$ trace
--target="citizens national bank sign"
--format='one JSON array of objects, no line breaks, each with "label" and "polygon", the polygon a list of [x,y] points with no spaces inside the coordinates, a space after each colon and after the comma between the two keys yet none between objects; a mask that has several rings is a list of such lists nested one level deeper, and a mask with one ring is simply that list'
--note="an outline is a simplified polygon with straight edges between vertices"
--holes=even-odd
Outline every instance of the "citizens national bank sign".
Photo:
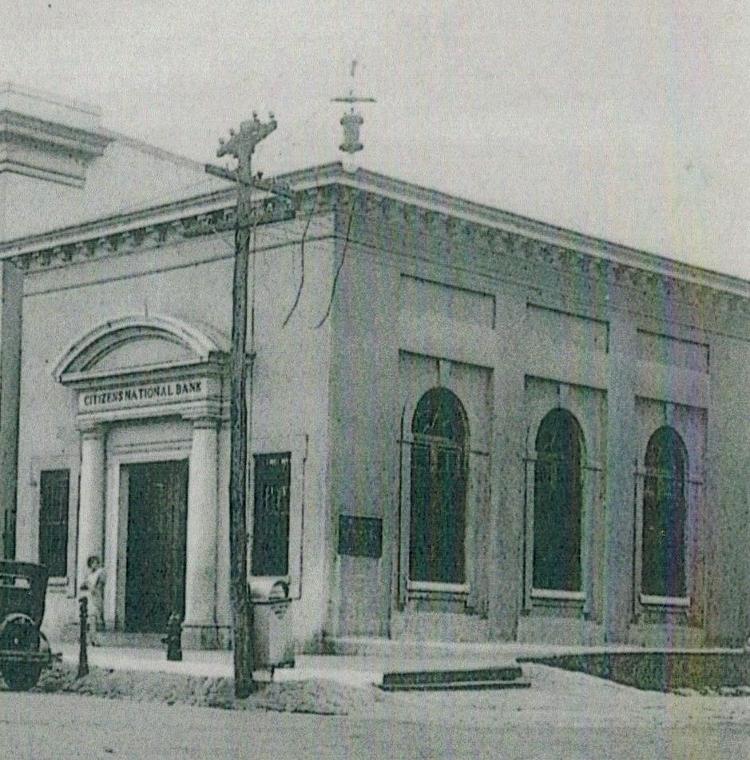
[{"label": "citizens national bank sign", "polygon": [[83,387],[78,390],[78,417],[103,421],[121,419],[130,419],[169,415],[186,415],[205,414],[212,416],[219,413],[221,398],[221,379],[215,374],[125,382],[118,384],[109,379],[103,385]]},{"label": "citizens national bank sign", "polygon": [[120,408],[124,406],[136,406],[146,403],[165,403],[173,400],[184,401],[201,397],[204,379],[137,385],[99,391],[81,392],[79,402],[80,411],[92,411],[102,409]]}]

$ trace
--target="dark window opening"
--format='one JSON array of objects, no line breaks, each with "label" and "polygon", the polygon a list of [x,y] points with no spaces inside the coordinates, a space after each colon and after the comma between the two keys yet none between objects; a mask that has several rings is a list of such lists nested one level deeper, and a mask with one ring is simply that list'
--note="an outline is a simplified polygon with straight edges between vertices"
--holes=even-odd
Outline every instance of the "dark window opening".
[{"label": "dark window opening", "polygon": [[460,584],[465,582],[466,453],[464,448],[467,435],[466,415],[459,399],[445,388],[434,388],[426,393],[418,403],[412,423],[414,442],[412,447],[411,466],[410,575],[411,580]]},{"label": "dark window opening", "polygon": [[69,500],[69,469],[45,470],[40,473],[39,541],[39,562],[46,566],[51,577],[65,577],[67,572],[68,522]]},{"label": "dark window opening", "polygon": [[676,431],[668,427],[662,427],[653,434],[649,441],[646,452],[643,505],[641,590],[646,595],[669,597],[686,597],[685,548],[686,500],[685,495],[686,453],[682,440]]},{"label": "dark window opening", "polygon": [[290,453],[254,455],[254,514],[253,521],[252,574],[257,576],[288,575],[288,569],[290,506],[290,481],[291,459]]},{"label": "dark window opening", "polygon": [[546,590],[581,591],[582,441],[582,433],[576,420],[567,410],[557,409],[547,414],[540,424],[536,439],[536,456],[534,491],[533,569],[533,587]]}]

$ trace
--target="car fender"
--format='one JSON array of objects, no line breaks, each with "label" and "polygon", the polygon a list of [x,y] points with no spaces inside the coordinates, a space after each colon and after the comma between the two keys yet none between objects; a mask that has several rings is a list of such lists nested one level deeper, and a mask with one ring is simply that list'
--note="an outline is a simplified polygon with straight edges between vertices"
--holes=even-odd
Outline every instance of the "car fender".
[{"label": "car fender", "polygon": [[48,639],[43,632],[39,631],[40,640],[40,644],[39,651],[47,654],[51,654],[51,647]]}]

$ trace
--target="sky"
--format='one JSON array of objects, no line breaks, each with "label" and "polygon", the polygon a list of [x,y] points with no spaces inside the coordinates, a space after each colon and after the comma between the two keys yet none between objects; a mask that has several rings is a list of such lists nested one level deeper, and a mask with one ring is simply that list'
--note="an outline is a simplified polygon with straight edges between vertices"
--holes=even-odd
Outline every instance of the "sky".
[{"label": "sky", "polygon": [[[280,127],[256,151],[255,166],[268,174],[340,160],[342,104],[329,101],[351,89],[378,100],[362,106],[364,151],[355,155],[357,165],[411,182],[718,271],[750,279],[750,3],[725,0],[456,0],[213,0],[51,0],[0,0],[0,79],[99,105],[105,126],[202,162],[214,160],[219,138],[256,111],[274,111]],[[354,79],[350,78],[351,60],[357,60]]]}]

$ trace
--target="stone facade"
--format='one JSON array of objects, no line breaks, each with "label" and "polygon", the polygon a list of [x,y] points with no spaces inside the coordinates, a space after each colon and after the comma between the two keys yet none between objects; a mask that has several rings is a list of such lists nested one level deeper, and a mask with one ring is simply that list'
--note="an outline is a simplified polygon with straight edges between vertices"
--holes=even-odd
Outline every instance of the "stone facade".
[{"label": "stone facade", "polygon": [[[339,634],[441,636],[466,638],[662,644],[738,643],[748,628],[747,563],[741,547],[746,535],[747,488],[741,476],[748,440],[748,408],[746,395],[726,390],[742,387],[742,363],[749,358],[747,284],[488,210],[456,204],[464,218],[450,217],[451,200],[433,196],[433,209],[357,190],[361,215],[353,224],[335,320],[332,377],[332,506],[382,518],[384,544],[402,548],[379,560],[337,557],[334,588],[340,595],[335,623]],[[480,431],[481,443],[469,461],[469,479],[476,478],[485,507],[472,507],[483,542],[472,545],[482,569],[475,581],[476,600],[409,589],[407,562],[409,491],[408,423],[416,400],[429,384],[451,388],[465,404],[471,427]],[[583,574],[582,599],[535,592],[531,585],[534,437],[543,416],[553,408],[570,409],[581,427],[585,444],[581,554]],[[688,590],[683,600],[647,600],[638,590],[645,450],[650,435],[664,424],[678,430],[690,451],[686,481]],[[356,579],[357,594],[348,595],[346,579]],[[355,423],[357,415],[369,421],[365,429]],[[381,192],[392,183],[378,178]]]},{"label": "stone facade", "polygon": [[[279,540],[285,555],[266,560],[288,580],[298,646],[316,649],[331,637],[370,636],[595,643],[732,644],[745,640],[750,622],[747,465],[750,402],[742,390],[750,357],[750,284],[365,172],[348,172],[335,164],[287,175],[297,197],[298,217],[258,226],[249,284],[252,297],[249,356],[252,454],[248,511],[252,552],[256,510],[276,508],[274,525],[264,527],[264,541]],[[233,189],[218,188],[18,237],[0,245],[0,255],[23,287],[12,312],[18,339],[3,344],[3,362],[16,360],[19,374],[16,556],[38,559],[43,472],[69,472],[65,574],[52,579],[47,616],[61,628],[75,619],[75,595],[88,555],[102,554],[107,572],[105,619],[110,628],[134,627],[133,567],[141,561],[132,536],[157,524],[137,515],[141,488],[174,505],[169,546],[179,546],[185,573],[170,565],[171,586],[182,599],[186,637],[199,646],[224,645],[229,632],[227,351],[231,319]],[[667,429],[685,445],[668,497],[681,507],[680,544],[667,559],[669,595],[645,587],[649,499],[657,481],[648,454],[654,434]],[[564,481],[575,520],[561,517],[575,570],[567,585],[540,581],[543,487],[574,461],[575,473]],[[539,441],[545,420],[566,418],[577,437],[575,458],[551,460]],[[429,394],[458,409],[439,435],[420,423]],[[454,530],[420,535],[419,501],[455,517]],[[185,494],[164,479],[166,462],[186,462]],[[454,558],[452,567],[421,558],[434,538]],[[279,466],[289,477],[259,488],[262,466]],[[427,491],[419,484],[441,472]]]}]

